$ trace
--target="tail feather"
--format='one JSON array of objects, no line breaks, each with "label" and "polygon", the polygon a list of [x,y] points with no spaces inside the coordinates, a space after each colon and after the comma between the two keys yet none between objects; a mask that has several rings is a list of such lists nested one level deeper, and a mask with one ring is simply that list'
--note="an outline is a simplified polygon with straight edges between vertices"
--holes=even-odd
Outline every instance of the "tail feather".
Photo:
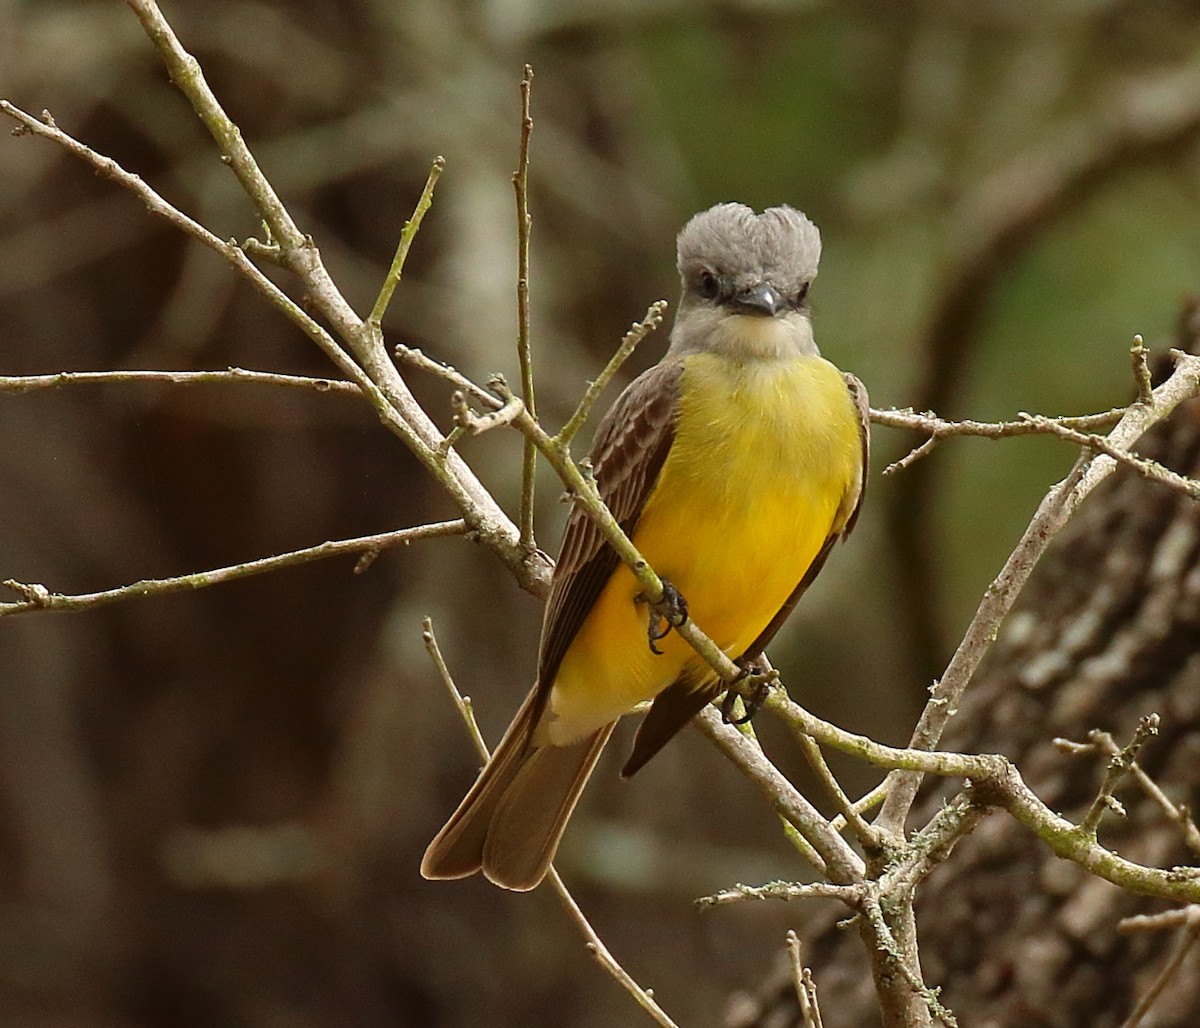
[{"label": "tail feather", "polygon": [[553,858],[568,819],[616,722],[604,726],[591,735],[565,747],[532,744],[533,696],[531,692],[466,797],[426,850],[420,869],[426,879],[452,879],[466,877],[482,869],[489,881],[506,888],[525,892],[540,883]]},{"label": "tail feather", "polygon": [[530,750],[491,815],[483,848],[482,870],[485,876],[496,885],[518,891],[526,891],[537,886],[546,874],[571,814],[603,748],[615,726],[613,721],[576,743],[561,747],[549,745]]}]

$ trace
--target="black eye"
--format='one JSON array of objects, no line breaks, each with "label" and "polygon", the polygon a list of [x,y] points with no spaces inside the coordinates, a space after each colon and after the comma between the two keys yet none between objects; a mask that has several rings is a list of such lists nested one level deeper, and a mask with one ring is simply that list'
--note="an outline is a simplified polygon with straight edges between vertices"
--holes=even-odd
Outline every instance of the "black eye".
[{"label": "black eye", "polygon": [[794,301],[794,305],[798,307],[804,304],[809,290],[809,283],[802,284],[795,297]]},{"label": "black eye", "polygon": [[710,300],[716,298],[719,292],[719,283],[717,277],[710,271],[706,269],[700,272],[697,282],[697,291],[701,297]]}]

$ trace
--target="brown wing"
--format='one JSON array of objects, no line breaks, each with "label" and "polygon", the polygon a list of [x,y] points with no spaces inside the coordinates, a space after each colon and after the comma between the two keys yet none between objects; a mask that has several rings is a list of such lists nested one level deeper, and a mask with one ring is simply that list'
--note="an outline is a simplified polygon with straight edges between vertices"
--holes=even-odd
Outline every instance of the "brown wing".
[{"label": "brown wing", "polygon": [[864,384],[854,374],[844,373],[843,376],[857,412],[861,451],[861,468],[857,494],[853,500],[853,507],[838,535],[843,538],[847,537],[856,524],[865,494],[870,454],[870,410],[868,393]]},{"label": "brown wing", "polygon": [[705,665],[700,666],[690,665],[668,687],[658,694],[638,727],[631,752],[620,772],[622,779],[633,775],[710,702],[716,698],[725,688],[723,681]]},{"label": "brown wing", "polygon": [[[666,360],[643,373],[619,396],[598,427],[590,457],[599,494],[625,532],[631,534],[674,439],[674,419],[682,361]],[[575,507],[569,517],[546,608],[540,652],[535,712],[539,714],[564,655],[620,559],[582,508]]]},{"label": "brown wing", "polygon": [[782,625],[787,619],[801,597],[821,570],[835,542],[849,535],[856,523],[865,496],[870,444],[869,423],[869,400],[865,386],[856,376],[847,373],[843,376],[857,412],[862,455],[858,487],[847,494],[837,514],[831,531],[800,582],[780,610],[742,656],[752,658],[761,654]]}]

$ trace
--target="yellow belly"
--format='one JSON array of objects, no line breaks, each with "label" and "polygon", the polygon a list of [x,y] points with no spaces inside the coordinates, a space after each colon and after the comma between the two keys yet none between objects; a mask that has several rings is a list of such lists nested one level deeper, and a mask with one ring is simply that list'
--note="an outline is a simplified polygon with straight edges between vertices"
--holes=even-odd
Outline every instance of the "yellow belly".
[{"label": "yellow belly", "polygon": [[[668,578],[686,599],[691,617],[729,656],[738,657],[765,628],[801,580],[844,508],[844,499],[856,486],[862,459],[857,416],[840,372],[820,357],[738,363],[711,353],[686,357],[674,443],[633,533],[633,542],[657,573]],[[582,736],[657,694],[700,658],[674,632],[659,642],[660,656],[648,649],[646,605],[634,602],[641,586],[623,564],[613,574],[562,660],[550,695],[551,737],[557,744]]]}]

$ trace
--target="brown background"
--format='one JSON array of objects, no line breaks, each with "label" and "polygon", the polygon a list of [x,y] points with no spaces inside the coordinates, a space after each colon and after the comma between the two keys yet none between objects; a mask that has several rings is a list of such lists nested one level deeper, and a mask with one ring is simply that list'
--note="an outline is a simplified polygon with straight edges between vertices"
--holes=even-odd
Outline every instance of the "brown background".
[{"label": "brown background", "polygon": [[[1191,3],[531,3],[180,1],[164,9],[352,302],[367,311],[434,154],[449,162],[384,329],[477,377],[515,372],[515,219],[511,202],[521,64],[535,65],[533,321],[541,414],[559,424],[630,322],[660,295],[675,299],[672,236],[689,214],[718,200],[797,204],[823,228],[827,255],[813,296],[818,337],[828,356],[867,380],[874,402],[984,418],[1101,409],[1125,399],[1129,337],[1165,345],[1181,292],[1200,282],[1199,13]],[[476,759],[420,646],[419,617],[431,614],[452,668],[495,739],[531,677],[540,610],[482,549],[444,539],[384,555],[362,576],[341,560],[201,592],[78,614],[21,616],[0,623],[0,1023],[19,1025],[608,1025],[640,1023],[631,1002],[593,964],[549,893],[512,897],[478,882],[429,885],[415,873],[421,851],[474,773]],[[0,575],[76,592],[227,564],[314,543],[452,516],[450,505],[361,402],[248,387],[81,387],[0,398]],[[49,143],[0,138],[0,375],[122,368],[255,368],[328,375],[323,357],[221,264]],[[900,477],[875,478],[860,530],[835,558],[772,654],[797,696],[844,726],[901,742],[925,690],[1045,487],[1073,458],[1063,444],[955,442]],[[723,885],[799,875],[769,811],[698,738],[685,735],[628,785],[615,781],[616,745],[569,831],[559,866],[615,953],[685,1026],[722,1024],[729,994],[754,983],[806,909],[758,905],[697,915],[689,900]],[[257,234],[260,226],[129,11],[118,2],[0,3],[0,94],[34,112],[49,107],[61,126],[132,169],[221,236]],[[510,510],[515,507],[519,439],[499,432],[463,452]],[[552,477],[541,476],[538,540],[553,552],[564,512]],[[412,375],[413,386],[443,425],[449,408],[443,385]],[[913,441],[878,431],[876,471]],[[767,725],[765,742],[787,770],[797,759]],[[662,352],[662,335],[646,342],[630,373]],[[854,790],[874,779],[848,768]]]}]

